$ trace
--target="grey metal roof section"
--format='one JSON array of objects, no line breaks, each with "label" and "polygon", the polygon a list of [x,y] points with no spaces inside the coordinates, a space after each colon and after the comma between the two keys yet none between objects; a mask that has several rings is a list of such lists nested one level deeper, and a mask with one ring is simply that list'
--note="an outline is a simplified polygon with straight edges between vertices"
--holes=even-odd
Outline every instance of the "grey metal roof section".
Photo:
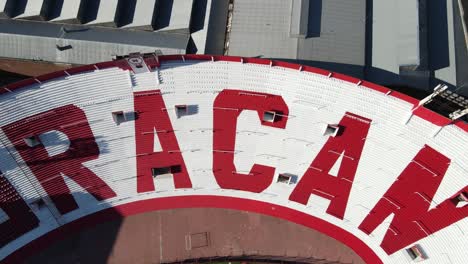
[{"label": "grey metal roof section", "polygon": [[[293,0],[235,0],[234,5],[234,12],[230,37],[228,55],[259,56],[274,58],[295,59],[359,65],[365,65],[365,34],[366,0],[343,1],[339,0],[310,0],[309,10],[293,11]],[[294,22],[298,14],[304,15],[308,11],[307,34],[305,38],[290,37],[291,22],[300,24],[302,22]]]},{"label": "grey metal roof section", "polygon": [[78,25],[68,25],[48,23],[43,23],[39,28],[34,22],[14,20],[0,20],[0,33],[4,33],[18,35],[29,35],[34,36],[88,41],[90,40],[98,42],[129,44],[136,44],[144,46],[149,46],[166,47],[176,49],[185,49],[188,41],[189,36],[182,34],[172,34],[161,32],[131,31],[125,31],[108,28],[96,27],[90,27]]},{"label": "grey metal roof section", "polygon": [[5,57],[42,60],[56,62],[62,62],[80,64],[88,64],[108,60],[113,55],[120,55],[132,52],[154,52],[157,48],[164,54],[185,54],[186,49],[189,39],[189,35],[139,31],[124,31],[115,29],[94,27],[67,25],[62,25],[50,23],[42,23],[38,27],[36,22],[4,19],[0,19],[0,56]]}]

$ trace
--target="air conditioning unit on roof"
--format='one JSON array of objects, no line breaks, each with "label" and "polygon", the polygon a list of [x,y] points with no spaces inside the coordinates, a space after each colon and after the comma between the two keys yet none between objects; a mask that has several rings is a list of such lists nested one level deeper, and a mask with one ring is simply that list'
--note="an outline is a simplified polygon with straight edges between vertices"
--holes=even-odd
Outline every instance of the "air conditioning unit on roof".
[{"label": "air conditioning unit on roof", "polygon": [[341,130],[339,125],[335,124],[327,124],[323,132],[324,137],[325,136],[329,136],[336,137],[340,131]]},{"label": "air conditioning unit on roof", "polygon": [[31,136],[30,136],[24,139],[25,143],[30,147],[34,147],[41,144],[39,137],[35,135]]},{"label": "air conditioning unit on roof", "polygon": [[263,117],[263,121],[267,122],[271,122],[271,123],[275,122],[277,117],[277,113],[274,111],[265,111]]}]

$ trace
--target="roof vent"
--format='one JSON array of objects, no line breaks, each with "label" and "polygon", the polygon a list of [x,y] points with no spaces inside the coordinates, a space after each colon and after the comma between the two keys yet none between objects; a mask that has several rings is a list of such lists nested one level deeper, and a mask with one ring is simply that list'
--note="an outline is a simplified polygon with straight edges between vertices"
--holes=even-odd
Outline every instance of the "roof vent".
[{"label": "roof vent", "polygon": [[341,130],[341,127],[339,125],[335,124],[327,124],[327,125],[324,130],[323,133],[324,136],[329,136],[336,137]]},{"label": "roof vent", "polygon": [[179,118],[181,116],[187,115],[189,114],[188,107],[187,105],[175,105],[175,109],[177,117]]},{"label": "roof vent", "polygon": [[263,120],[265,122],[270,122],[272,123],[276,121],[277,119],[277,113],[274,111],[266,111],[265,113],[264,111]]},{"label": "roof vent", "polygon": [[424,260],[427,259],[427,256],[419,244],[418,246],[418,244],[406,249],[406,251],[410,257],[413,262],[419,262]]},{"label": "roof vent", "polygon": [[112,116],[115,123],[118,125],[121,123],[126,121],[125,113],[122,111],[118,111],[116,112],[112,112]]},{"label": "roof vent", "polygon": [[297,179],[297,176],[289,173],[280,173],[277,180],[277,183],[281,183],[292,184],[296,183]]},{"label": "roof vent", "polygon": [[156,176],[168,174],[180,173],[182,170],[180,165],[173,165],[175,166],[160,167],[156,168],[152,168],[152,173],[153,177],[158,177]]},{"label": "roof vent", "polygon": [[65,51],[73,48],[72,45],[68,44],[69,45],[62,45],[56,44],[56,46],[57,50],[61,51]]},{"label": "roof vent", "polygon": [[455,200],[457,209],[458,208],[463,207],[468,204],[468,197],[467,193],[463,192],[461,193],[457,196],[456,196]]},{"label": "roof vent", "polygon": [[41,143],[39,137],[35,135],[28,137],[24,139],[25,143],[30,147],[34,147],[40,145]]}]

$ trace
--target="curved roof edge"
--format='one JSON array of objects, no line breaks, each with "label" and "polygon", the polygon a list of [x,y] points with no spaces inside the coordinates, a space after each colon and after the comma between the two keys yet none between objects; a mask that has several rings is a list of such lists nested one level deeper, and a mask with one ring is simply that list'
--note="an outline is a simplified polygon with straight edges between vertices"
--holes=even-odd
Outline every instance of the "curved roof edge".
[{"label": "curved roof edge", "polygon": [[[353,77],[338,73],[325,70],[319,68],[281,61],[257,58],[249,58],[233,56],[202,55],[196,54],[187,54],[185,55],[165,55],[144,57],[146,64],[152,69],[160,66],[162,62],[171,61],[201,60],[204,61],[224,61],[246,63],[274,66],[318,74],[338,79],[371,89],[387,95],[413,104],[413,114],[438,126],[445,126],[452,123],[466,132],[468,132],[468,124],[462,120],[453,121],[445,117],[422,106],[417,108],[419,100],[410,96],[380,85]],[[110,61],[76,67],[47,74],[31,78],[18,82],[10,84],[0,88],[0,95],[9,92],[31,85],[57,78],[76,74],[93,70],[117,67],[126,70],[131,70],[130,66],[125,59]]]}]

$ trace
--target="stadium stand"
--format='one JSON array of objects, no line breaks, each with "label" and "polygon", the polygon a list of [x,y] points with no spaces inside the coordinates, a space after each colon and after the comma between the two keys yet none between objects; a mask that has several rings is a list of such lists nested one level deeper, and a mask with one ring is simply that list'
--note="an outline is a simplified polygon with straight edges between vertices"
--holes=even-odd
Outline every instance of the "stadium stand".
[{"label": "stadium stand", "polygon": [[[467,203],[467,124],[459,119],[440,115],[425,107],[426,100],[420,101],[378,85],[336,73],[315,68],[266,59],[199,55],[178,55],[162,56],[133,54],[122,59],[74,68],[8,85],[0,90],[0,137],[1,203],[0,226],[2,230],[18,225],[17,232],[2,240],[0,258],[13,264],[40,244],[46,243],[47,237],[87,221],[103,221],[110,209],[125,215],[171,208],[209,207],[250,211],[285,219],[317,230],[346,244],[368,263],[409,263],[422,260],[426,263],[463,263],[467,256],[468,208]],[[10,200],[18,201],[17,205],[4,204]]]}]

